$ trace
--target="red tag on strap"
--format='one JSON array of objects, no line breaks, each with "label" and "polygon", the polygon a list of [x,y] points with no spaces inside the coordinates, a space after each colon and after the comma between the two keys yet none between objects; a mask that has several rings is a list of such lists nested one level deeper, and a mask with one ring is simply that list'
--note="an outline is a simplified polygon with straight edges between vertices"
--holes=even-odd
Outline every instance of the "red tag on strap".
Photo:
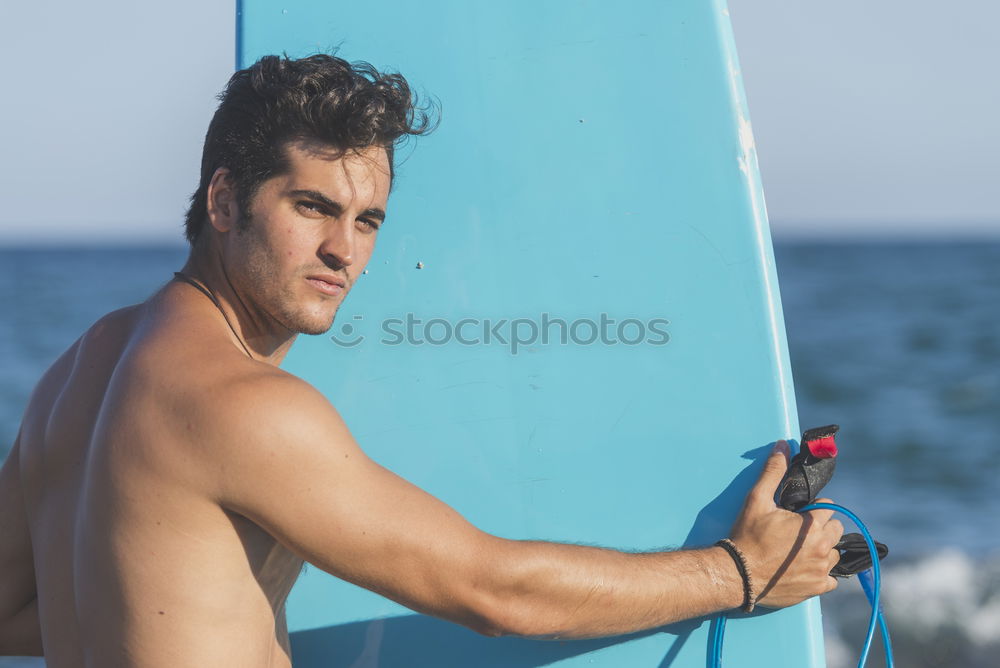
[{"label": "red tag on strap", "polygon": [[838,456],[838,452],[833,435],[809,441],[806,444],[813,456],[824,459]]}]

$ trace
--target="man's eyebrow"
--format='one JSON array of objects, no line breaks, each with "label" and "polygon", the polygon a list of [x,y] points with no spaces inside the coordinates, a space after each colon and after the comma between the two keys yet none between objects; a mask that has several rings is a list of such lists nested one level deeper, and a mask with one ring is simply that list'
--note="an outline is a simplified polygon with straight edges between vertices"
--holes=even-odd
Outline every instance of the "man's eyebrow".
[{"label": "man's eyebrow", "polygon": [[[317,201],[333,211],[335,215],[340,215],[344,209],[343,205],[331,199],[319,191],[304,189],[290,191],[289,195],[293,197],[305,197]],[[386,214],[384,210],[374,206],[363,211],[360,215],[376,218],[381,221],[384,221]]]},{"label": "man's eyebrow", "polygon": [[375,207],[373,208],[369,208],[363,211],[361,215],[378,219],[379,220],[384,222],[386,215],[385,211],[380,208]]},{"label": "man's eyebrow", "polygon": [[338,216],[344,209],[343,205],[331,199],[319,191],[305,189],[291,190],[288,194],[293,197],[303,197],[317,201],[333,211]]}]

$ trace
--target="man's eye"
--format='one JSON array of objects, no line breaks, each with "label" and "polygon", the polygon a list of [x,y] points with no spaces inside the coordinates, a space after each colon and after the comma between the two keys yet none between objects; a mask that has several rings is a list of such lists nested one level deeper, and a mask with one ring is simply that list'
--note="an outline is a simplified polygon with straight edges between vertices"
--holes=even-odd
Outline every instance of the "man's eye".
[{"label": "man's eye", "polygon": [[315,215],[316,214],[323,214],[324,212],[321,205],[310,201],[299,201],[296,206],[299,210],[307,214]]},{"label": "man's eye", "polygon": [[358,219],[359,227],[363,228],[364,231],[377,231],[381,225],[377,221],[370,219]]}]

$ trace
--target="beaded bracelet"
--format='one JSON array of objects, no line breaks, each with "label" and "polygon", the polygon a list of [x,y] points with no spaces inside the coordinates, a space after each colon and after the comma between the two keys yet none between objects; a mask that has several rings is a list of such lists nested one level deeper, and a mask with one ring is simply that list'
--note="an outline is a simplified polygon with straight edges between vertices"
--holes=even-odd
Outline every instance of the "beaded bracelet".
[{"label": "beaded bracelet", "polygon": [[753,581],[744,555],[736,546],[731,539],[725,538],[714,544],[725,549],[733,559],[736,565],[743,582],[744,592],[744,600],[740,610],[746,613],[752,612],[756,604],[756,595],[754,592]]}]

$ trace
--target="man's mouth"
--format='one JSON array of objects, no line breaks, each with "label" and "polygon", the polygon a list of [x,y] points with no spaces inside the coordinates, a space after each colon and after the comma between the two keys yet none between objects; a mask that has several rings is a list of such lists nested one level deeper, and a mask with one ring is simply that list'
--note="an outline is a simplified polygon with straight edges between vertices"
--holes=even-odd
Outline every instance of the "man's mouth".
[{"label": "man's mouth", "polygon": [[345,290],[346,281],[341,277],[328,274],[316,275],[308,276],[306,280],[324,294],[332,296],[339,296],[343,294]]}]

